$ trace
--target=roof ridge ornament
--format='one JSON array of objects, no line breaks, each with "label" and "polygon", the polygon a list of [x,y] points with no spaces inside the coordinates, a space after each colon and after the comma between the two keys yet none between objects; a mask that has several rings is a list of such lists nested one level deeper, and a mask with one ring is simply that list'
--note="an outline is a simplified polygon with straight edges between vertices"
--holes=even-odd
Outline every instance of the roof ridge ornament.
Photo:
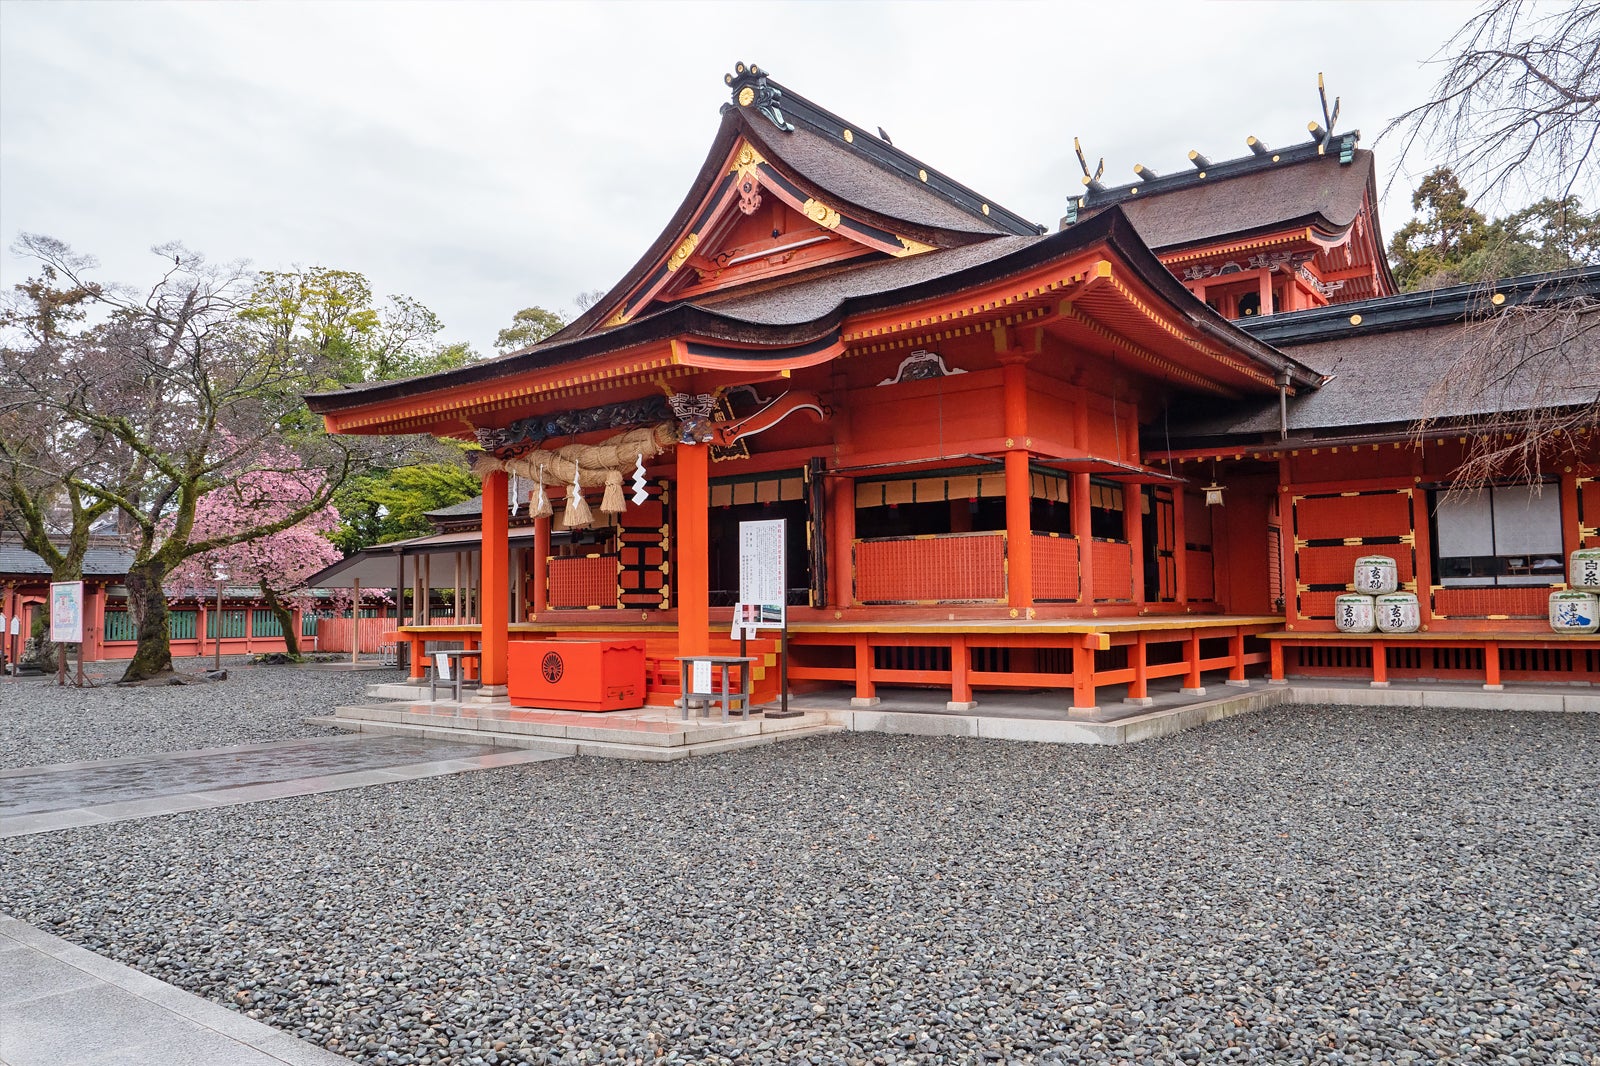
[{"label": "roof ridge ornament", "polygon": [[734,104],[741,108],[754,107],[780,130],[791,133],[794,128],[785,118],[779,105],[781,90],[768,83],[765,72],[753,63],[748,66],[742,62],[738,62],[733,73],[725,75],[724,82],[732,88]]}]

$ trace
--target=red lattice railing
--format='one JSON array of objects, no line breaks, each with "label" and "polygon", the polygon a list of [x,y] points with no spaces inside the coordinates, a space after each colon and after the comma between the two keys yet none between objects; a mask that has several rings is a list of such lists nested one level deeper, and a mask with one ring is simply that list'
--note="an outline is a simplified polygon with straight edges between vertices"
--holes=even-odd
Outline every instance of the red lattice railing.
[{"label": "red lattice railing", "polygon": [[1043,601],[1074,601],[1079,597],[1080,577],[1078,542],[1075,538],[1034,534],[1032,539],[1033,553],[1033,594],[1035,599]]},{"label": "red lattice railing", "polygon": [[1091,556],[1093,571],[1093,598],[1098,601],[1131,601],[1133,595],[1131,550],[1125,542],[1092,541]]},{"label": "red lattice railing", "polygon": [[1547,618],[1550,589],[1543,587],[1448,587],[1434,590],[1434,612],[1449,618],[1485,618],[1493,616],[1503,616],[1507,618]]},{"label": "red lattice railing", "polygon": [[552,558],[549,565],[549,605],[554,608],[616,607],[618,594],[618,561],[615,555]]},{"label": "red lattice railing", "polygon": [[1004,533],[985,533],[859,540],[854,545],[856,601],[864,603],[956,602],[1003,601],[1006,597]]}]

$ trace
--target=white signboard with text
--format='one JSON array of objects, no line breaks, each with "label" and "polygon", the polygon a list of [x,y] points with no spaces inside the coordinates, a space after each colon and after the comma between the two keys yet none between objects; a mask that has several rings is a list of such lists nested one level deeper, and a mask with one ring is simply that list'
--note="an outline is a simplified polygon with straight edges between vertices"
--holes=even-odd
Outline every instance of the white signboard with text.
[{"label": "white signboard with text", "polygon": [[52,583],[50,587],[50,640],[59,644],[77,644],[83,642],[83,608],[84,586],[83,581]]},{"label": "white signboard with text", "polygon": [[784,627],[787,579],[785,553],[786,519],[740,522],[740,595],[734,618],[735,633],[742,629],[750,636],[760,629],[780,629]]}]

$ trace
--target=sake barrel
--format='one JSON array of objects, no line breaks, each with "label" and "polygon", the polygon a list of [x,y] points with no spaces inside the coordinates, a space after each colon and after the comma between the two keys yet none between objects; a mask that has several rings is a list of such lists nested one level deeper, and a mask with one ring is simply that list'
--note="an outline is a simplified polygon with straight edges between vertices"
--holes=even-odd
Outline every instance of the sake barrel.
[{"label": "sake barrel", "polygon": [[1378,631],[1385,633],[1415,633],[1420,627],[1420,612],[1416,594],[1408,592],[1393,592],[1377,596],[1375,601],[1376,624]]},{"label": "sake barrel", "polygon": [[1600,590],[1600,548],[1577,549],[1570,556],[1569,584],[1572,588],[1582,590],[1587,589]]},{"label": "sake barrel", "polygon": [[1390,557],[1378,555],[1362,556],[1356,561],[1354,573],[1354,588],[1356,592],[1367,594],[1382,594],[1395,592],[1398,587],[1398,571],[1396,561]]},{"label": "sake barrel", "polygon": [[1593,634],[1600,630],[1600,596],[1590,592],[1578,590],[1553,591],[1549,597],[1549,624],[1555,632],[1565,634]]},{"label": "sake barrel", "polygon": [[1357,633],[1369,633],[1375,629],[1375,610],[1373,597],[1361,594],[1345,594],[1337,597],[1335,601],[1335,620],[1337,629],[1342,632]]}]

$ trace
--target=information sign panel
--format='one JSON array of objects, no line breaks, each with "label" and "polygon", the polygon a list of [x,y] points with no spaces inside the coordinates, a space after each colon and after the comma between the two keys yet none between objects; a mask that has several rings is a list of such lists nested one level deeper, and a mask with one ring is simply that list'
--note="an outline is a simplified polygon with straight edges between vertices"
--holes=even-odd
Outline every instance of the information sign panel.
[{"label": "information sign panel", "polygon": [[77,644],[83,642],[83,607],[84,585],[82,581],[51,583],[50,605],[51,641],[60,644]]},{"label": "information sign panel", "polygon": [[735,625],[750,630],[783,627],[786,613],[785,608],[787,582],[785,552],[786,519],[740,523],[740,602],[735,614]]}]

